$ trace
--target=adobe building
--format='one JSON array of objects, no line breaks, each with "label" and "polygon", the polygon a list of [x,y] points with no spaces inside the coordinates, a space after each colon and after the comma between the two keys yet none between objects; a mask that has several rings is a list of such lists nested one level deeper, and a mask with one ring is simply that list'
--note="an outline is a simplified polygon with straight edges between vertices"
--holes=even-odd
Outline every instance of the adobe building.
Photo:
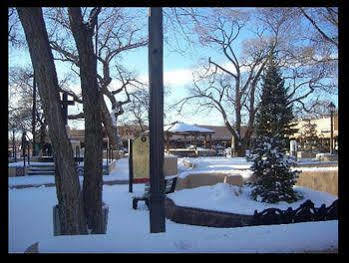
[{"label": "adobe building", "polygon": [[[84,143],[85,135],[85,130],[81,129],[71,129],[67,124],[66,128],[68,137],[72,146],[73,152],[74,157],[83,157],[84,155],[85,141]],[[42,156],[52,156],[52,148],[49,136],[47,135],[45,139],[46,144],[45,142],[44,148],[39,152],[39,156],[33,159],[35,161],[38,157],[40,160]],[[103,137],[103,158],[107,158],[107,152],[109,148],[109,138],[108,138],[104,128],[103,129],[102,133]]]},{"label": "adobe building", "polygon": [[[219,145],[226,148],[231,146],[232,136],[227,127],[226,126],[208,125],[197,125],[197,126],[215,131],[214,133],[206,136],[199,136],[195,137],[190,135],[185,136],[181,135],[171,135],[169,143],[171,148],[181,148],[186,147],[195,142],[198,147],[209,147]],[[331,125],[330,116],[324,116],[324,117],[313,119],[301,119],[297,121],[297,125],[294,127],[299,130],[294,134],[292,138],[300,142],[301,133],[304,132],[304,125],[309,122],[316,124],[316,128],[317,134],[320,140],[320,145],[324,152],[329,152],[331,132]],[[143,132],[139,125],[124,125],[122,126],[117,126],[118,134],[122,142],[123,147],[128,148],[128,140],[137,138]],[[72,129],[67,129],[68,135],[72,143],[74,155],[79,151],[83,151],[84,145],[84,130]],[[337,149],[338,141],[338,114],[336,113],[333,117],[333,141],[334,149]],[[109,149],[109,140],[103,128],[103,143],[104,155],[106,155],[106,150]],[[242,137],[247,128],[243,126],[241,127]],[[143,129],[149,129],[146,125]]]},{"label": "adobe building", "polygon": [[[310,119],[306,118],[298,120],[295,128],[299,130],[292,137],[299,143],[301,139],[301,134],[304,133],[304,128],[307,123],[315,124],[316,134],[319,139],[319,143],[318,148],[323,151],[328,152],[330,151],[331,129],[331,116],[325,116],[323,117]],[[336,152],[338,149],[338,113],[333,114],[333,147]]]}]

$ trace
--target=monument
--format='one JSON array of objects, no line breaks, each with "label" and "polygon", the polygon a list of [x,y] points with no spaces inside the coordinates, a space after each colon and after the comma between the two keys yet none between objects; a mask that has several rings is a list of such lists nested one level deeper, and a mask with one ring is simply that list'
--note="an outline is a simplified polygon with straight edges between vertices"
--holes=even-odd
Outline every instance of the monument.
[{"label": "monument", "polygon": [[297,158],[297,144],[296,140],[290,140],[290,156]]},{"label": "monument", "polygon": [[[141,135],[134,140],[132,144],[132,158],[133,174],[134,182],[137,183],[145,182],[149,181],[149,137],[145,135]],[[178,173],[177,164],[177,157],[172,155],[164,155],[164,166],[163,171],[165,177],[175,175]]]}]

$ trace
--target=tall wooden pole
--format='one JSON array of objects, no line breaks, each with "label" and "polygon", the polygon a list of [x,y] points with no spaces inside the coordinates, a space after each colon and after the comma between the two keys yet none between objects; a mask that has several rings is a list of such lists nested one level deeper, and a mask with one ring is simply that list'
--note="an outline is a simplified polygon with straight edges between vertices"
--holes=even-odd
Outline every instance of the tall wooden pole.
[{"label": "tall wooden pole", "polygon": [[16,151],[15,136],[15,131],[13,128],[12,133],[12,144],[13,156],[15,163],[17,160],[16,155],[17,155]]},{"label": "tall wooden pole", "polygon": [[150,177],[150,233],[165,232],[165,219],[164,196],[164,176],[163,172],[164,152],[163,119],[163,40],[162,17],[162,8],[150,8],[149,21],[149,44],[148,48],[149,66],[150,105],[149,110],[150,146],[150,169],[149,173]]},{"label": "tall wooden pole", "polygon": [[330,122],[331,120],[331,127],[330,125],[331,130],[330,139],[330,154],[333,154],[333,110],[331,110],[331,115],[330,120],[331,118]]},{"label": "tall wooden pole", "polygon": [[134,179],[133,172],[133,154],[132,147],[133,149],[132,143],[133,143],[132,139],[128,139],[128,154],[129,172],[129,192],[132,193],[133,191],[133,177]]}]

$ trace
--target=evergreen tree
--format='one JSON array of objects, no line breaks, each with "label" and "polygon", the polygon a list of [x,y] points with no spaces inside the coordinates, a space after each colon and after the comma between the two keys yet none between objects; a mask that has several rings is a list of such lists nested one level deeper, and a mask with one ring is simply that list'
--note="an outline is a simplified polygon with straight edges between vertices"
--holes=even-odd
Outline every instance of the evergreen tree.
[{"label": "evergreen tree", "polygon": [[316,127],[317,127],[316,123],[311,123],[309,119],[308,122],[303,125],[302,128],[303,131],[301,133],[301,143],[303,147],[303,150],[308,151],[313,151],[317,147],[319,140],[319,136],[318,138]]},{"label": "evergreen tree", "polygon": [[289,102],[287,90],[284,86],[284,82],[273,57],[271,55],[263,77],[263,87],[260,108],[256,116],[256,139],[252,151],[252,158],[253,164],[251,168],[253,172],[253,177],[251,197],[255,200],[264,202],[275,203],[280,201],[293,202],[301,197],[292,189],[295,183],[299,172],[290,170],[291,165],[293,165],[293,161],[287,158],[285,154],[289,141],[288,137],[295,132],[291,123],[294,118],[292,111],[292,106]]}]

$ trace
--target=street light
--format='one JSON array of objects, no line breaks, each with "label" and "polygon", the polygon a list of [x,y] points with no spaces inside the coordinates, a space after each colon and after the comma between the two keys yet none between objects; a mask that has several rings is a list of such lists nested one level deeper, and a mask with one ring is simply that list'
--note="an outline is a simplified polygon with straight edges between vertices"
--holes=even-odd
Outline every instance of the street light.
[{"label": "street light", "polygon": [[331,115],[331,119],[330,117],[331,125],[331,131],[330,146],[330,154],[333,154],[333,112],[334,112],[336,107],[335,106],[332,102],[328,105],[328,109],[329,108]]}]

